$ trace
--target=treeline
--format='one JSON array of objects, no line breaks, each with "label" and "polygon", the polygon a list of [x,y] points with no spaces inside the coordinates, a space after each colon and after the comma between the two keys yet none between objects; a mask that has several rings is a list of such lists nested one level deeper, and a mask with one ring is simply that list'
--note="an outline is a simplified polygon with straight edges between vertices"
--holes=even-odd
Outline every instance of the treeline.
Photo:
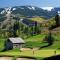
[{"label": "treeline", "polygon": [[[43,28],[48,27],[48,31],[50,28],[50,30],[56,27],[60,26],[59,17],[57,14],[55,17],[46,23],[43,22],[42,24],[38,22],[34,21],[34,24],[32,26],[31,24],[27,25],[21,21],[20,22],[20,18],[16,17],[13,18],[16,20],[13,25],[14,26],[10,26],[8,30],[9,31],[4,31],[4,32],[0,34],[0,36],[7,37],[7,38],[10,37],[19,37],[19,36],[23,38],[27,38],[31,36],[38,35],[36,34],[41,34],[41,30],[42,32]],[[27,21],[27,20],[26,19],[26,21]],[[33,21],[32,20],[32,22],[33,22]],[[47,30],[46,29],[46,31],[47,31]],[[1,32],[1,31],[0,30],[0,32]]]},{"label": "treeline", "polygon": [[0,36],[7,37],[7,38],[10,37],[19,37],[19,36],[23,38],[26,38],[31,36],[36,35],[41,33],[41,25],[36,22],[34,22],[34,25],[30,26],[31,25],[27,25],[22,22],[18,20],[16,20],[13,26],[10,26],[8,30],[2,32],[2,30]]},{"label": "treeline", "polygon": [[20,21],[21,22],[18,21],[16,22],[15,23],[13,27],[13,37],[18,37],[19,36],[23,38],[25,38],[26,36],[26,38],[31,36],[36,35],[41,33],[41,28],[40,24],[37,23],[38,22],[34,22],[35,24],[33,26],[29,26]]}]

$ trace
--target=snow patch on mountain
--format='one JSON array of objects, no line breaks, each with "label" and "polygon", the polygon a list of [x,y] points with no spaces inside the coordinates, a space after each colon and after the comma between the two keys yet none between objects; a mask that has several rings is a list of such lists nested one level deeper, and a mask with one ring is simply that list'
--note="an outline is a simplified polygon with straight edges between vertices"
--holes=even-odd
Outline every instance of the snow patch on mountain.
[{"label": "snow patch on mountain", "polygon": [[7,11],[11,11],[11,7],[7,8],[5,8],[6,13]]},{"label": "snow patch on mountain", "polygon": [[35,7],[32,6],[27,8],[31,9],[29,10],[35,10]]},{"label": "snow patch on mountain", "polygon": [[1,11],[0,15],[1,14],[4,14],[5,10]]},{"label": "snow patch on mountain", "polygon": [[50,11],[54,8],[52,7],[41,7],[42,9]]},{"label": "snow patch on mountain", "polygon": [[4,8],[4,10],[2,10],[0,14],[2,14],[6,13],[10,14],[11,10],[11,7],[7,8]]},{"label": "snow patch on mountain", "polygon": [[13,11],[17,9],[15,8],[13,8]]}]

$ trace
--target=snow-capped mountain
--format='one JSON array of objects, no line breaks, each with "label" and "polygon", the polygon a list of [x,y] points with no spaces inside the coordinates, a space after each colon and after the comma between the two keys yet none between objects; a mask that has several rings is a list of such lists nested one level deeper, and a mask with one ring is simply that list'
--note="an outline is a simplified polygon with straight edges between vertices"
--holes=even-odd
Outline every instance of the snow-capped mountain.
[{"label": "snow-capped mountain", "polygon": [[[22,19],[20,19],[20,17],[20,16],[27,17],[25,18],[29,17],[29,18],[38,16],[46,19],[49,19],[57,15],[59,11],[60,14],[60,8],[59,7],[57,8],[52,8],[54,9],[50,8],[49,10],[46,8],[42,9],[44,8],[40,8],[33,6],[15,6],[15,7],[1,8],[0,9],[0,19],[1,25],[0,23],[0,28],[5,26],[7,30],[11,25],[13,25],[15,21],[15,20],[19,19],[21,20],[20,21],[24,20]],[[16,18],[17,16],[18,18]],[[11,24],[10,25],[10,23],[11,23]]]},{"label": "snow-capped mountain", "polygon": [[35,6],[16,6],[14,7],[2,8],[0,8],[0,17],[7,14],[8,13],[10,13],[14,15],[18,14],[23,16],[28,17],[38,16],[49,19],[50,18],[54,17],[57,13],[59,10],[60,12],[60,8],[58,7],[59,8],[47,7],[43,7],[39,8]]},{"label": "snow-capped mountain", "polygon": [[10,7],[8,8],[3,8],[5,9],[1,11],[0,14],[9,13],[17,9],[15,8]]},{"label": "snow-capped mountain", "polygon": [[29,9],[34,10],[35,10],[35,7],[31,6],[28,6]]},{"label": "snow-capped mountain", "polygon": [[55,8],[53,7],[41,7],[42,9],[50,11]]}]

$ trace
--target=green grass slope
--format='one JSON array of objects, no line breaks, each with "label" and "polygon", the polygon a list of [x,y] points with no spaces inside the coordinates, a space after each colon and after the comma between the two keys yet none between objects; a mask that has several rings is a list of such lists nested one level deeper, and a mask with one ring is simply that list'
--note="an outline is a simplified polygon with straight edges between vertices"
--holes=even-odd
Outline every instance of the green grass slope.
[{"label": "green grass slope", "polygon": [[[25,39],[26,43],[25,47],[33,48],[38,47],[45,46],[49,44],[43,41],[43,39],[44,39],[46,35],[41,34],[43,35],[39,35],[33,36],[31,37],[26,39],[26,41]],[[44,48],[42,49],[60,49],[60,35],[53,35],[54,41],[52,45]]]},{"label": "green grass slope", "polygon": [[5,40],[4,38],[0,38],[0,50],[1,52],[4,48],[4,44]]},{"label": "green grass slope", "polygon": [[[24,39],[25,41],[26,42],[24,47],[33,48],[38,48],[42,46],[48,45],[49,44],[43,41],[46,35],[42,34],[40,35],[32,36],[26,39]],[[44,48],[42,49],[60,49],[60,35],[53,35],[54,41],[52,45]],[[0,52],[4,47],[4,43],[6,39],[0,38]]]},{"label": "green grass slope", "polygon": [[38,17],[35,17],[31,18],[27,18],[33,21],[42,22],[44,21],[44,18]]},{"label": "green grass slope", "polygon": [[32,36],[32,37],[25,39],[26,42],[25,47],[34,48],[43,46],[49,44],[44,42],[43,43],[43,39],[44,39],[46,35],[41,34],[41,35]]},{"label": "green grass slope", "polygon": [[55,35],[53,36],[54,38],[54,43],[50,46],[44,49],[60,49],[60,35]]}]

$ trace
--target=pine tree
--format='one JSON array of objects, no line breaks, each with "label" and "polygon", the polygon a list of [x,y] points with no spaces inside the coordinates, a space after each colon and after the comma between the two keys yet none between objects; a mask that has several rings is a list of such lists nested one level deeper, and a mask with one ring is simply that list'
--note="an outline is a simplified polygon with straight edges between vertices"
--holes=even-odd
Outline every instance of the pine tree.
[{"label": "pine tree", "polygon": [[56,23],[56,27],[60,26],[59,25],[59,15],[56,15],[55,18]]},{"label": "pine tree", "polygon": [[16,37],[17,37],[17,31],[19,28],[19,23],[20,22],[16,21],[13,27],[13,36]]}]

